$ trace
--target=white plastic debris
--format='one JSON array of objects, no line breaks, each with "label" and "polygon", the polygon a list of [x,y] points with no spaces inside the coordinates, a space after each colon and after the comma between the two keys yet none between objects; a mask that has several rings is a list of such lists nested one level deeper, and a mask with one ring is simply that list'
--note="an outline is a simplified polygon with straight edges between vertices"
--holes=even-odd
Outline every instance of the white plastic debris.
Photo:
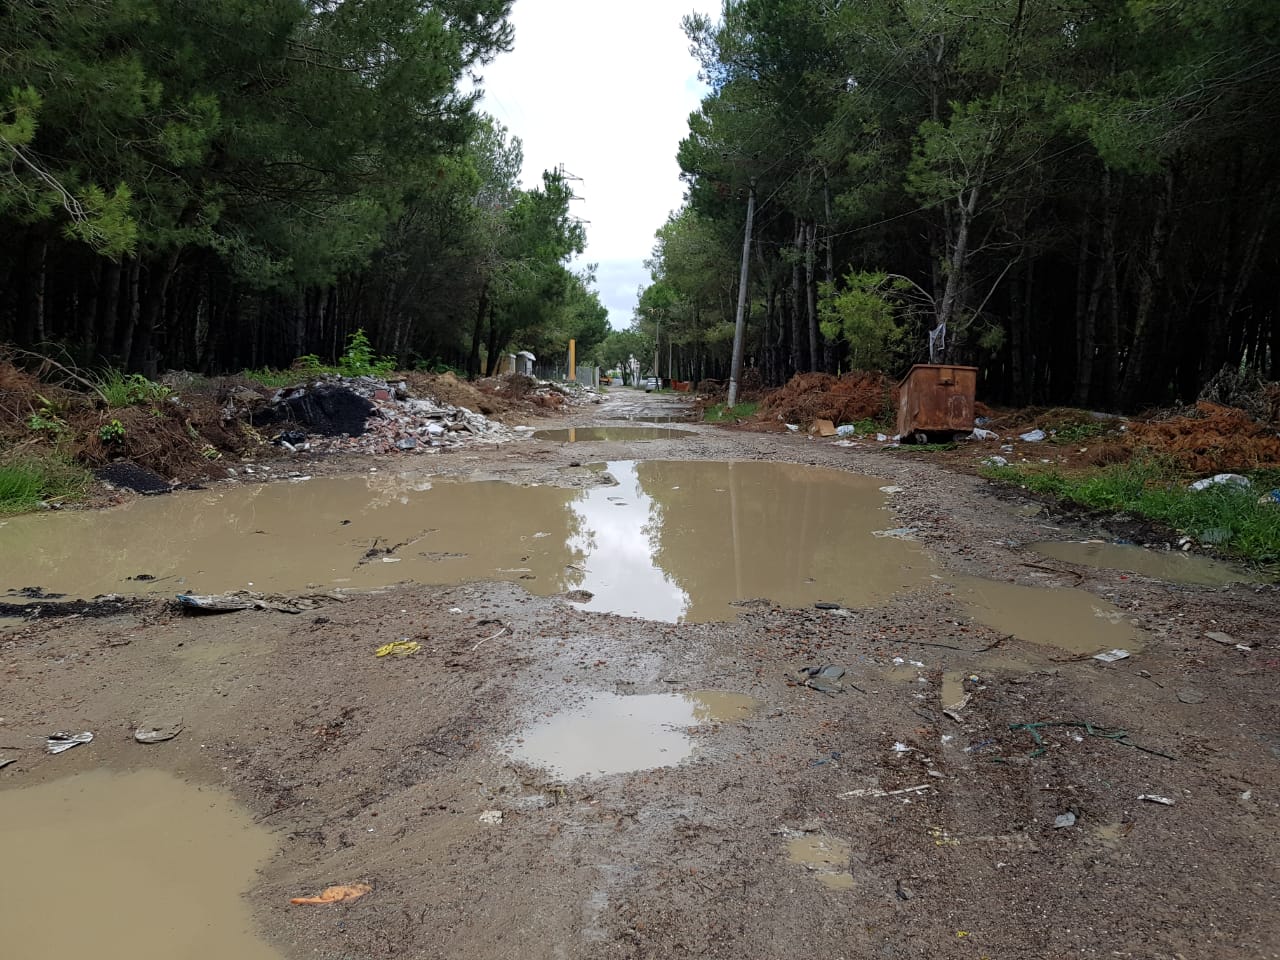
[{"label": "white plastic debris", "polygon": [[992,431],[979,427],[975,427],[970,436],[971,439],[983,441],[986,440],[998,440],[998,434]]},{"label": "white plastic debris", "polygon": [[913,748],[910,747],[904,743],[896,741],[892,748],[893,752],[901,754],[912,751]]},{"label": "white plastic debris", "polygon": [[1056,816],[1054,823],[1055,829],[1069,828],[1075,825],[1076,821],[1076,815],[1072,811]]},{"label": "white plastic debris", "polygon": [[844,799],[868,797],[873,798],[879,798],[917,793],[930,789],[929,784],[922,784],[894,790],[886,790],[874,788],[857,789],[837,794],[837,798]]},{"label": "white plastic debris", "polygon": [[1162,796],[1150,794],[1138,795],[1138,801],[1146,801],[1167,806],[1172,806],[1176,804],[1174,799]]},{"label": "white plastic debris", "polygon": [[876,437],[877,441],[882,442],[887,442],[889,438],[885,434],[881,433],[877,433]]},{"label": "white plastic debris", "polygon": [[893,495],[902,492],[902,488],[900,486],[892,485],[884,486],[879,488],[880,492],[890,495]]},{"label": "white plastic debris", "polygon": [[848,437],[856,435],[856,429],[853,425],[847,424],[837,426],[836,431],[838,437]]},{"label": "white plastic debris", "polygon": [[1115,649],[1094,655],[1093,659],[1103,663],[1113,663],[1127,658],[1131,655],[1127,650],[1121,649]]},{"label": "white plastic debris", "polygon": [[1047,438],[1047,434],[1041,429],[1037,428],[1020,435],[1020,439],[1025,442],[1042,442]]},{"label": "white plastic debris", "polygon": [[56,733],[49,736],[46,741],[46,752],[54,755],[59,754],[78,745],[92,742],[94,736],[92,732],[87,731],[77,734],[62,732]]},{"label": "white plastic debris", "polygon": [[490,824],[494,825],[503,823],[503,812],[499,810],[486,810],[481,813],[479,817],[479,822],[486,824]]},{"label": "white plastic debris", "polygon": [[799,429],[799,425],[787,423],[785,425],[788,430],[792,432],[797,432]]},{"label": "white plastic debris", "polygon": [[1195,491],[1203,491],[1214,486],[1229,485],[1247,489],[1251,484],[1248,478],[1241,475],[1229,473],[1222,473],[1193,482],[1188,489]]},{"label": "white plastic debris", "polygon": [[887,530],[877,531],[873,531],[873,536],[880,538],[887,538],[905,540],[913,539],[918,530],[913,527],[904,527]]},{"label": "white plastic debris", "polygon": [[1004,456],[992,455],[982,459],[981,463],[988,466],[995,466],[1000,467],[1007,466],[1009,461]]}]

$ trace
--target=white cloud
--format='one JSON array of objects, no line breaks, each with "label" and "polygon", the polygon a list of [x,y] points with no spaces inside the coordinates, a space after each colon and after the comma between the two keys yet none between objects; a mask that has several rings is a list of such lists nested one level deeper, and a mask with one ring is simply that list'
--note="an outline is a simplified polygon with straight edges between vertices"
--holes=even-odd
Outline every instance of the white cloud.
[{"label": "white cloud", "polygon": [[514,48],[483,71],[484,108],[524,141],[524,185],[537,185],[543,170],[560,166],[583,180],[573,186],[582,200],[573,203],[574,214],[588,221],[586,262],[600,262],[598,289],[615,328],[629,325],[637,287],[650,279],[642,261],[651,253],[654,232],[682,202],[683,190],[675,157],[678,142],[686,134],[688,114],[697,109],[705,89],[696,79],[697,67],[679,22],[694,9],[713,9],[697,0],[516,0],[513,10]]}]

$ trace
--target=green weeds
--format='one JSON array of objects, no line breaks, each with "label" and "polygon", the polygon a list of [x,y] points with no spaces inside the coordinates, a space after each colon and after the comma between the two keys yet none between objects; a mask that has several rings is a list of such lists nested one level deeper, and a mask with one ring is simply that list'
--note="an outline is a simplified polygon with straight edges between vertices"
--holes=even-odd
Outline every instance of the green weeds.
[{"label": "green weeds", "polygon": [[87,489],[91,479],[89,473],[69,459],[58,455],[17,457],[0,463],[0,514],[15,513],[33,509],[45,501],[78,497]]},{"label": "green weeds", "polygon": [[741,419],[749,418],[755,415],[759,407],[759,401],[743,401],[730,408],[726,408],[725,403],[717,404],[706,409],[703,416],[703,421],[707,423],[716,423],[731,422]]},{"label": "green weeds", "polygon": [[94,385],[100,396],[109,408],[122,408],[137,405],[162,402],[172,394],[167,386],[152,381],[140,374],[127,374],[115,369],[108,369],[95,380]]},{"label": "green weeds", "polygon": [[1083,475],[1068,475],[1055,468],[1016,465],[984,467],[981,472],[986,477],[1099,510],[1130,513],[1152,520],[1249,560],[1273,562],[1280,559],[1280,505],[1259,504],[1259,494],[1276,487],[1279,471],[1265,470],[1253,475],[1254,486],[1244,489],[1229,485],[1218,485],[1202,491],[1188,490],[1188,479],[1169,461],[1153,457],[1105,467]]}]

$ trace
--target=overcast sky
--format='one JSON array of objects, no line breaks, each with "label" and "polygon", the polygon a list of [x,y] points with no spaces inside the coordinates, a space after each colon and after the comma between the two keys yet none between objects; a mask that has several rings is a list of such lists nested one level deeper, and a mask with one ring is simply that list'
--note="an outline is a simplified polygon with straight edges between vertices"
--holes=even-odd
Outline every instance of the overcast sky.
[{"label": "overcast sky", "polygon": [[681,17],[695,10],[711,11],[720,5],[701,0],[516,0],[513,10],[514,48],[483,70],[484,108],[524,142],[524,186],[538,186],[542,171],[562,164],[583,181],[572,185],[583,200],[572,203],[574,213],[588,222],[585,262],[599,263],[597,287],[615,329],[630,324],[638,286],[650,280],[642,262],[651,254],[655,232],[684,198],[675,153],[691,112],[698,107],[704,91],[680,25]]}]

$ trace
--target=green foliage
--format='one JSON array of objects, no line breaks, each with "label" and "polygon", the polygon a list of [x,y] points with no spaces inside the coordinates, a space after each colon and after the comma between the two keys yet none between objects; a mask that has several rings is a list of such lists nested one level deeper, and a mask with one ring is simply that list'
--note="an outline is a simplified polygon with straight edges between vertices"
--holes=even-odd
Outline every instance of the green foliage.
[{"label": "green foliage", "polygon": [[395,358],[375,355],[369,340],[362,327],[349,336],[345,352],[338,360],[338,369],[343,375],[352,377],[365,376],[384,377],[395,369]]},{"label": "green foliage", "polygon": [[42,502],[78,497],[87,489],[91,480],[89,473],[69,459],[52,454],[43,456],[30,456],[12,457],[0,462],[0,514],[14,513],[34,509]]},{"label": "green foliage", "polygon": [[119,419],[113,419],[108,423],[104,424],[98,428],[97,435],[100,441],[107,444],[122,442],[126,435],[126,429]]},{"label": "green foliage", "polygon": [[[240,372],[240,376],[271,388],[282,388],[296,385],[308,377],[306,373],[298,369],[278,370],[266,367],[254,369],[246,369]],[[317,357],[315,362],[319,362]]]},{"label": "green foliage", "polygon": [[731,407],[727,407],[722,403],[707,408],[703,416],[704,423],[712,423],[732,422],[743,419],[747,419],[755,415],[759,407],[759,401],[743,401]]},{"label": "green foliage", "polygon": [[895,364],[903,343],[905,328],[898,318],[902,305],[902,296],[910,290],[911,284],[903,278],[892,277],[882,272],[850,272],[844,279],[844,287],[838,291],[834,283],[820,283],[818,310],[823,335],[831,339],[844,339],[849,347],[849,363],[852,369],[875,370],[891,369]]},{"label": "green foliage", "polygon": [[[1068,475],[1056,469],[1014,465],[982,468],[983,476],[1100,510],[1132,513],[1166,525],[1183,534],[1211,542],[1229,552],[1251,560],[1274,562],[1280,558],[1280,508],[1259,503],[1256,490],[1220,484],[1201,491],[1188,490],[1188,481],[1170,461],[1150,457],[1110,466],[1082,475]],[[1266,473],[1259,475],[1260,486],[1269,481]]]},{"label": "green foliage", "polygon": [[1091,440],[1104,435],[1112,429],[1105,423],[1098,421],[1083,421],[1079,422],[1063,424],[1052,428],[1051,437],[1052,442],[1064,444],[1077,444]]},{"label": "green foliage", "polygon": [[109,369],[95,379],[95,385],[99,393],[109,408],[120,408],[145,404],[162,402],[172,395],[167,386],[152,381],[140,374],[126,374],[116,369]]}]

